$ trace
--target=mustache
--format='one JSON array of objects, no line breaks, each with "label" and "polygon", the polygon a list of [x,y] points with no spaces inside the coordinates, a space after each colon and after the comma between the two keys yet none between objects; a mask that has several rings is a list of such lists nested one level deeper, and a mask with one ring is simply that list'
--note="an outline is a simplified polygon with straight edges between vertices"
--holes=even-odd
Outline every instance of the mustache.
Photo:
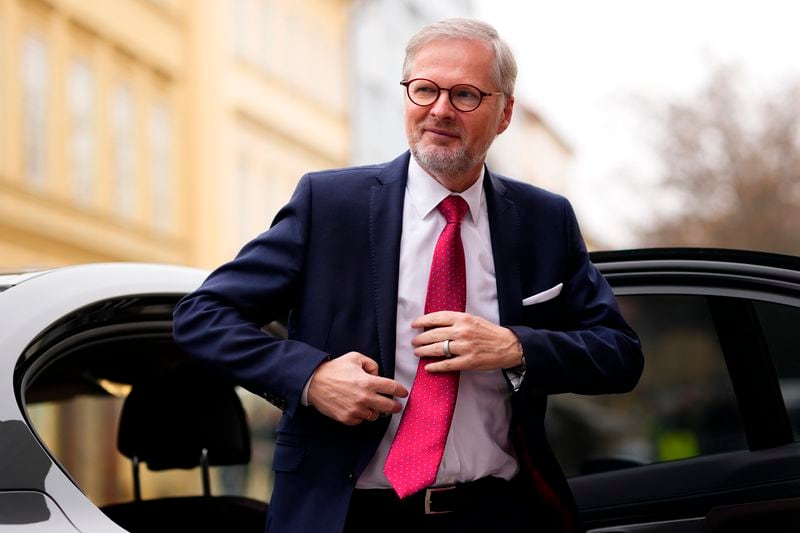
[{"label": "mustache", "polygon": [[461,129],[451,122],[447,121],[429,121],[421,125],[420,129],[424,130],[427,129],[433,129],[443,131],[461,137],[463,133]]}]

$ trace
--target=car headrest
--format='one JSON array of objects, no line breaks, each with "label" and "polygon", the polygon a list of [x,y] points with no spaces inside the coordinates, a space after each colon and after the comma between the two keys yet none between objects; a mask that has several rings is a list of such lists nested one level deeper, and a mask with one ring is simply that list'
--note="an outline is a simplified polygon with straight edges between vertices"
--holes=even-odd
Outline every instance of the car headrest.
[{"label": "car headrest", "polygon": [[209,466],[247,464],[250,459],[250,436],[246,416],[240,400],[233,386],[218,379],[190,372],[174,373],[135,384],[124,403],[120,418],[118,437],[118,450],[130,459],[136,457],[147,465],[150,470],[163,470],[177,468],[189,469],[200,465],[203,448],[207,450]]}]

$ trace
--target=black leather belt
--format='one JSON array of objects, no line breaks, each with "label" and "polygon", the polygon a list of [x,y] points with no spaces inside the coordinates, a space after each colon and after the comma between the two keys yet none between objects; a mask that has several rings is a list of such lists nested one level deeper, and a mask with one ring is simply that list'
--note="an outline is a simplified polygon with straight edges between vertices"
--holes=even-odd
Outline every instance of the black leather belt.
[{"label": "black leather belt", "polygon": [[487,477],[475,481],[424,489],[401,500],[392,489],[356,489],[353,496],[355,504],[368,507],[374,512],[399,512],[417,514],[432,515],[450,513],[478,505],[485,505],[497,501],[506,501],[513,500],[513,490],[511,482],[496,477]]}]

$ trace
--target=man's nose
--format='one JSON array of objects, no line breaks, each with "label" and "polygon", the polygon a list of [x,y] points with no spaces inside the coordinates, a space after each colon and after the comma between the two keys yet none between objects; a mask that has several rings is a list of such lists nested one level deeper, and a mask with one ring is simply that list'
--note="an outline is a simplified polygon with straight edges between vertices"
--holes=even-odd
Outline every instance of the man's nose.
[{"label": "man's nose", "polygon": [[437,98],[430,107],[430,113],[435,116],[440,117],[453,116],[456,110],[450,101],[449,96],[449,91],[441,89]]}]

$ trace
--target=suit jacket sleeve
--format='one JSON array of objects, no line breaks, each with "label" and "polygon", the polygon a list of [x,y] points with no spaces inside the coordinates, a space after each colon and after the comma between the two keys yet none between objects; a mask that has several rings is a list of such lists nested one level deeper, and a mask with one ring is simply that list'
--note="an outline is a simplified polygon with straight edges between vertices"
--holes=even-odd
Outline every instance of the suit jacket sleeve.
[{"label": "suit jacket sleeve", "polygon": [[270,229],[246,245],[234,260],[220,267],[209,276],[199,289],[185,297],[177,306],[174,315],[174,337],[181,348],[255,393],[263,396],[290,414],[298,408],[303,387],[317,366],[329,355],[303,342],[275,338],[262,331],[262,326],[278,318],[284,318],[296,301],[298,284],[303,276],[311,214],[311,183],[306,175],[300,182],[290,201],[276,216]]},{"label": "suit jacket sleeve", "polygon": [[621,315],[611,288],[590,260],[573,211],[568,201],[563,199],[563,253],[554,254],[564,258],[564,275],[562,293],[551,303],[543,305],[549,306],[548,314],[558,317],[548,324],[559,324],[549,329],[541,328],[535,324],[510,326],[522,344],[527,369],[520,391],[541,394],[570,392],[588,394],[627,392],[636,385],[643,369],[643,359],[638,338]]}]

